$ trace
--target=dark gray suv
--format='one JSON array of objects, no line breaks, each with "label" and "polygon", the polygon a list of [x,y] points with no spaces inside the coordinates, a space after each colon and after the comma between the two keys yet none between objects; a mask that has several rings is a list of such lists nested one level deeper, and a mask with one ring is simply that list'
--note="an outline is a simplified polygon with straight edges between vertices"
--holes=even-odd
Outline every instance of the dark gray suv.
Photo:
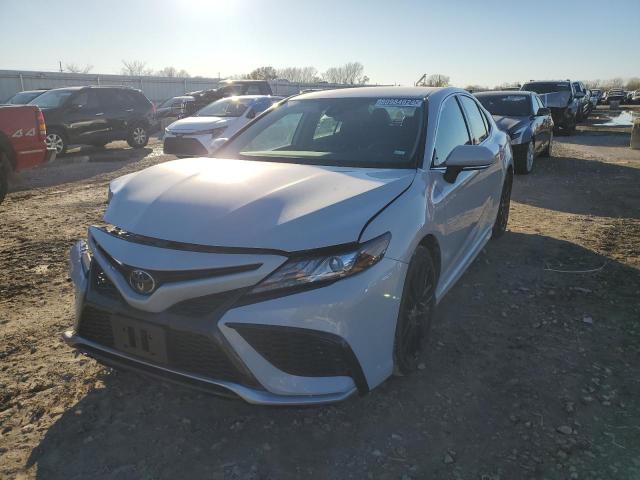
[{"label": "dark gray suv", "polygon": [[88,144],[101,147],[112,141],[125,139],[132,148],[141,148],[147,145],[150,134],[157,130],[156,122],[154,118],[154,107],[141,91],[126,87],[107,87],[87,86],[52,89],[35,98],[30,104],[38,106],[44,114],[47,127],[46,143],[49,148],[55,148],[58,154],[64,154],[70,144]]}]

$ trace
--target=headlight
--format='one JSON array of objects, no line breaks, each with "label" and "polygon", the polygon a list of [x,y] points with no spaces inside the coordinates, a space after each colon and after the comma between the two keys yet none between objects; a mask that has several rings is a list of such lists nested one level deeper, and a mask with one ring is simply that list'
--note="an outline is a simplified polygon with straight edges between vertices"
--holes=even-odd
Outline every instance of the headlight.
[{"label": "headlight", "polygon": [[226,129],[228,127],[221,127],[217,128],[198,131],[190,132],[189,131],[188,135],[202,135],[211,134],[213,139],[214,138],[220,136]]},{"label": "headlight", "polygon": [[360,272],[374,265],[382,259],[390,242],[391,234],[388,232],[360,245],[356,248],[346,251],[330,254],[313,255],[300,258],[292,258],[256,286],[250,293],[254,294],[261,294],[276,290],[315,285],[319,283],[328,283]]}]

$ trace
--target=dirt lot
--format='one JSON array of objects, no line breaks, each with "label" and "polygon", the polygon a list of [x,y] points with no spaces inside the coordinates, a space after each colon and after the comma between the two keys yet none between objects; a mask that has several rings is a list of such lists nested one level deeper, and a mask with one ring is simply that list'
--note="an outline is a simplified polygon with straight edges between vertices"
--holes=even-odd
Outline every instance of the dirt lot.
[{"label": "dirt lot", "polygon": [[99,221],[105,206],[107,183],[112,178],[168,159],[153,145],[141,153],[116,149],[89,157],[90,162],[53,165],[21,175],[16,189],[0,207],[0,473],[1,478],[82,479],[208,478],[213,479],[351,478],[412,479],[640,479],[640,151],[628,150],[629,135],[624,129],[582,126],[576,136],[558,138],[553,158],[537,160],[534,175],[515,177],[510,230],[500,241],[492,241],[439,307],[424,369],[411,376],[392,379],[370,394],[336,405],[318,408],[263,408],[204,395],[187,389],[149,381],[134,374],[113,372],[82,356],[78,357],[58,339],[72,323],[72,288],[66,274],[66,253],[74,240],[85,235],[87,225]]}]

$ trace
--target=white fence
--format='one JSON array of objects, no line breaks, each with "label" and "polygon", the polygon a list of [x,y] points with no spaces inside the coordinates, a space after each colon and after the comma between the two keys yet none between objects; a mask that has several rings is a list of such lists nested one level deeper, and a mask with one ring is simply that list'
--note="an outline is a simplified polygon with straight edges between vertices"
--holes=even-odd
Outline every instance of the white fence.
[{"label": "white fence", "polygon": [[[25,90],[47,89],[71,86],[96,85],[111,85],[128,86],[142,90],[151,101],[157,102],[189,92],[206,89],[216,88],[220,80],[212,78],[184,78],[149,76],[136,77],[123,75],[95,74],[81,74],[77,73],[0,70],[0,103],[16,93]],[[270,82],[274,95],[286,96],[295,94],[307,89],[321,89],[344,88],[349,85],[322,83],[294,83],[283,81]]]}]

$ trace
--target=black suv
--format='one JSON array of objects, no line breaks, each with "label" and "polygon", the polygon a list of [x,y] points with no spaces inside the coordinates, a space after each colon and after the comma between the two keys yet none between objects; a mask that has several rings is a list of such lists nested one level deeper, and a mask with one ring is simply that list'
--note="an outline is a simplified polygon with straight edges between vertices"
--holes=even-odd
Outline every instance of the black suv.
[{"label": "black suv", "polygon": [[88,86],[52,89],[35,98],[30,104],[38,106],[44,114],[47,127],[46,143],[49,148],[55,148],[58,154],[63,154],[70,144],[88,144],[101,147],[112,141],[125,139],[132,148],[141,148],[146,146],[150,133],[157,129],[154,113],[154,107],[141,91],[126,87],[100,87]]},{"label": "black suv", "polygon": [[212,89],[197,91],[185,94],[186,95],[194,97],[196,102],[196,109],[199,109],[215,101],[225,97],[241,95],[273,95],[272,89],[267,81],[261,80],[230,80],[221,82],[217,89]]}]

